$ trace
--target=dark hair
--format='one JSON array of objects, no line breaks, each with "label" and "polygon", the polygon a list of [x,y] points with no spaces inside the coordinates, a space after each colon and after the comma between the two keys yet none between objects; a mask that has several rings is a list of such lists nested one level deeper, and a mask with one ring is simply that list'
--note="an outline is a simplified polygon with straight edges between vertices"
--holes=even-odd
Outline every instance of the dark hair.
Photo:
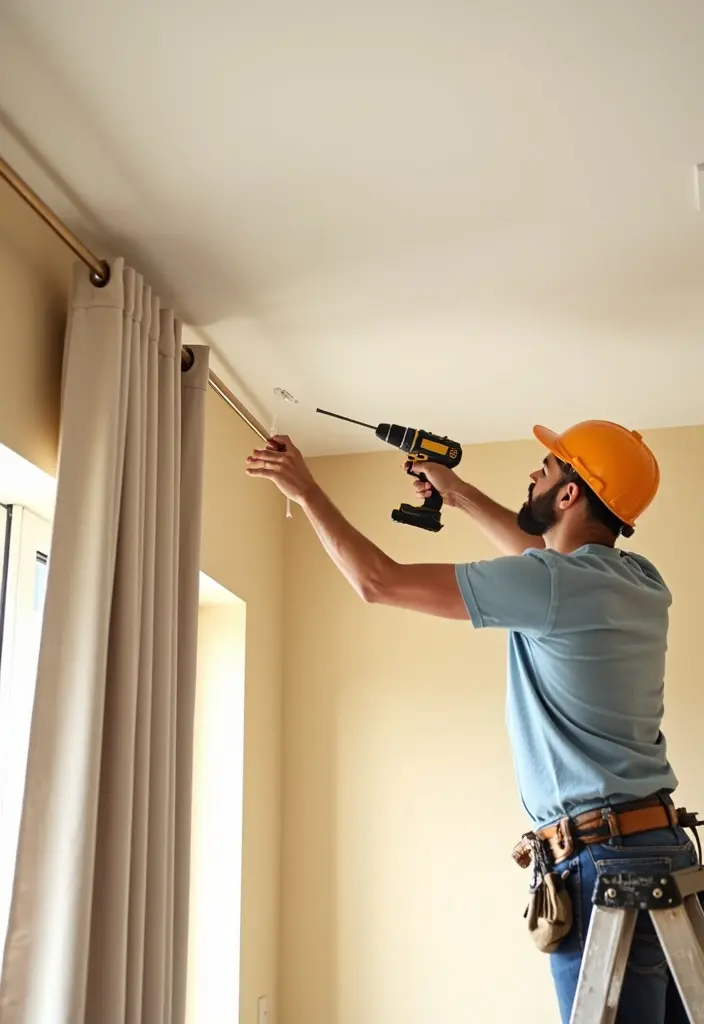
[{"label": "dark hair", "polygon": [[617,538],[620,534],[627,538],[632,536],[635,529],[618,518],[598,496],[594,490],[589,486],[571,465],[556,457],[557,463],[561,471],[565,483],[574,482],[578,484],[587,501],[591,518],[606,526]]}]

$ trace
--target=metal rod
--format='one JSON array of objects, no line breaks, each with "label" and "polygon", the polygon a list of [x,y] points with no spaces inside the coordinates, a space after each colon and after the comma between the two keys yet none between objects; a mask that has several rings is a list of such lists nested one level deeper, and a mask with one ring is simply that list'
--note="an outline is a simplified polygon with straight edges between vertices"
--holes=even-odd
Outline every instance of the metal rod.
[{"label": "metal rod", "polygon": [[[90,280],[95,287],[104,287],[110,281],[110,269],[107,262],[98,258],[92,251],[87,248],[0,155],[0,175],[20,197],[55,233],[61,240],[90,270]],[[247,408],[227,387],[224,383],[213,371],[209,371],[209,385],[215,392],[263,441],[270,440],[270,435]],[[182,370],[188,370],[193,364],[193,352],[185,346],[182,351],[181,360]]]},{"label": "metal rod", "polygon": [[333,412],[320,408],[316,408],[316,412],[324,415],[365,427],[372,430],[377,430],[376,426],[365,422],[361,421]]},{"label": "metal rod", "polygon": [[211,387],[228,406],[246,423],[248,427],[260,437],[263,441],[269,441],[271,437],[269,433],[254,416],[246,406],[231,392],[220,378],[213,371],[209,371],[209,383]]},{"label": "metal rod", "polygon": [[15,191],[40,217],[91,271],[91,281],[97,287],[103,286],[109,282],[110,272],[107,263],[101,260],[84,245],[15,171],[10,166],[0,155],[0,175]]}]

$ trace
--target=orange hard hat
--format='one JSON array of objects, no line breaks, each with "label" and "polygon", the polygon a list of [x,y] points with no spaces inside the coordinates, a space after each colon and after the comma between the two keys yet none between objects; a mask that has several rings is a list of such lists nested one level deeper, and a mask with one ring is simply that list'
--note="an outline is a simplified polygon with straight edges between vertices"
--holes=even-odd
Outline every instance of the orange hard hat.
[{"label": "orange hard hat", "polygon": [[559,434],[543,426],[534,426],[535,437],[558,458],[570,465],[614,514],[623,522],[633,527],[637,518],[646,510],[657,493],[660,477],[658,464],[653,454],[644,442],[640,434],[613,422],[600,420],[587,420],[576,424]]}]

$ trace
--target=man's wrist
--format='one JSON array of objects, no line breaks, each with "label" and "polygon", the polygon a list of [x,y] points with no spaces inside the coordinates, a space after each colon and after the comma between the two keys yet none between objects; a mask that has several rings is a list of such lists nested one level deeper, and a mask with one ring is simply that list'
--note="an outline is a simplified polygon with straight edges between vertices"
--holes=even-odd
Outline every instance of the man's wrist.
[{"label": "man's wrist", "polygon": [[471,485],[458,478],[452,490],[452,498],[456,506],[463,511],[470,512],[473,510],[474,506],[473,498],[475,490]]},{"label": "man's wrist", "polygon": [[319,485],[312,479],[299,496],[298,502],[302,508],[306,511],[313,509],[323,493]]}]

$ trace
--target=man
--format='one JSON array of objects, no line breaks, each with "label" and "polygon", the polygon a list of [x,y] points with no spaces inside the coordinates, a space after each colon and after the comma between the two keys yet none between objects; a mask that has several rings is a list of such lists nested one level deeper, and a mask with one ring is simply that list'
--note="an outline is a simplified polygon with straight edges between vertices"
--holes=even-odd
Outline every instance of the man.
[{"label": "man", "polygon": [[[464,510],[492,540],[503,557],[466,564],[398,564],[362,535],[341,514],[317,484],[302,457],[288,437],[278,437],[247,459],[247,474],[272,480],[279,490],[301,506],[331,559],[363,600],[453,619],[469,619],[474,627],[508,629],[508,686],[507,719],[521,799],[551,869],[562,877],[573,906],[573,925],[550,959],[563,1022],[569,1021],[591,912],[591,898],[596,875],[610,868],[648,873],[676,870],[696,864],[693,845],[678,823],[670,796],[677,784],[660,730],[670,594],[656,568],[645,558],[615,548],[619,535],[631,536],[636,520],[652,501],[659,486],[659,465],[639,435],[611,422],[585,420],[559,435],[539,426],[533,432],[548,451],[541,468],[532,473],[527,500],[517,515],[491,500],[447,468],[427,463],[422,467],[428,482],[414,481],[421,499],[435,486],[447,505]],[[621,999],[618,1024],[664,1024],[669,971],[648,916],[640,914]]]}]

